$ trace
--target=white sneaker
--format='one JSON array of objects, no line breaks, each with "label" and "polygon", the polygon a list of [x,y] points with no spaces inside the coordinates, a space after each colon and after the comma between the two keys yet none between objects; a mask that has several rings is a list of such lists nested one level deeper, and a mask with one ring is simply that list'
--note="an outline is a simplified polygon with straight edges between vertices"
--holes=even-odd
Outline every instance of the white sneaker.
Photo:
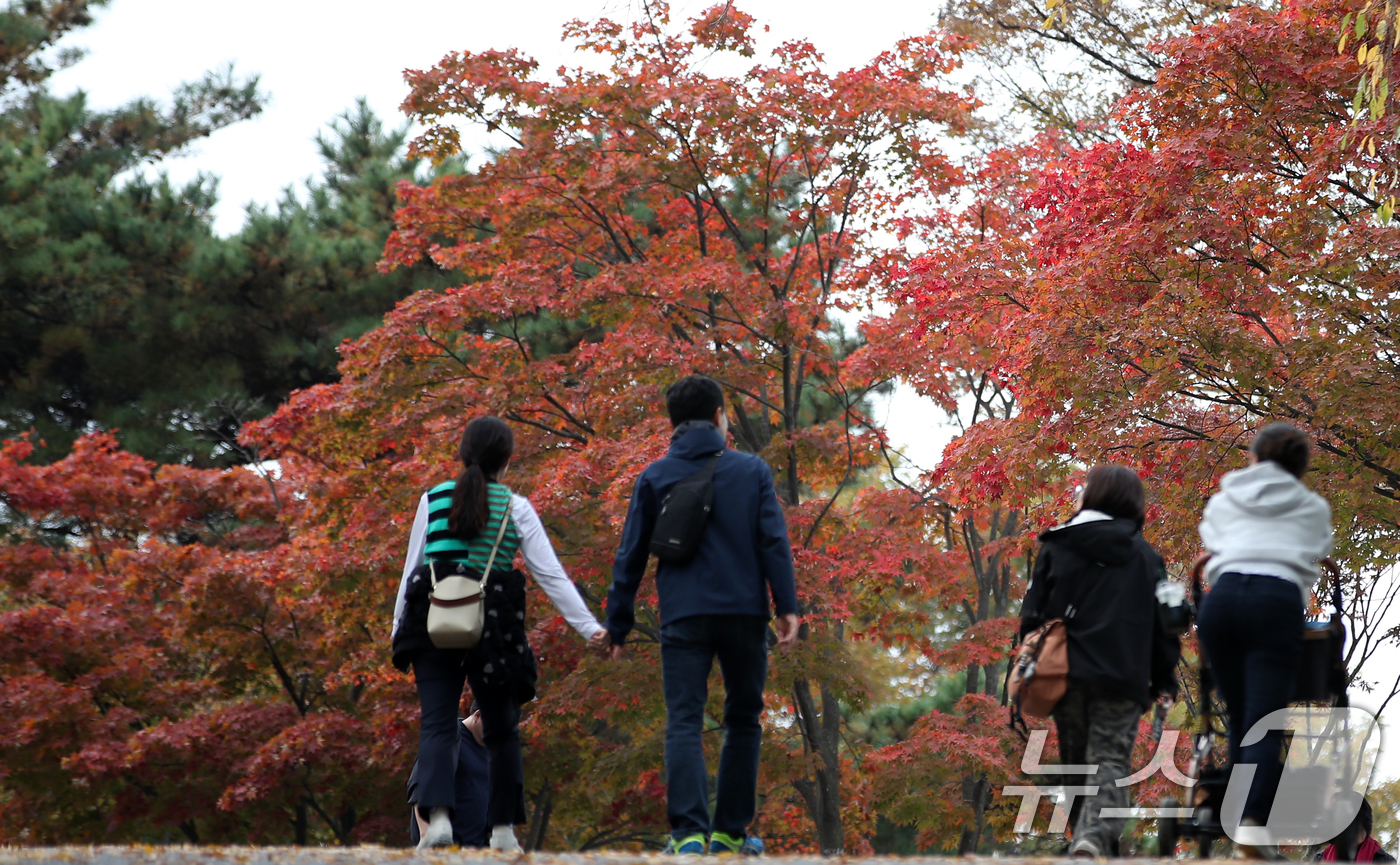
[{"label": "white sneaker", "polygon": [[488,849],[515,854],[523,854],[524,852],[515,835],[513,826],[508,824],[501,824],[493,827]]},{"label": "white sneaker", "polygon": [[1070,858],[1077,859],[1096,859],[1103,858],[1104,854],[1095,842],[1088,838],[1081,838],[1074,841],[1070,848],[1069,853]]},{"label": "white sneaker", "polygon": [[445,807],[435,807],[430,810],[430,815],[427,827],[422,831],[420,840],[417,846],[417,850],[425,850],[435,848],[451,846],[453,842],[453,829],[449,815],[449,809]]},{"label": "white sneaker", "polygon": [[1255,820],[1247,818],[1242,820],[1235,833],[1235,858],[1271,861],[1278,861],[1285,858],[1274,843],[1267,828]]}]

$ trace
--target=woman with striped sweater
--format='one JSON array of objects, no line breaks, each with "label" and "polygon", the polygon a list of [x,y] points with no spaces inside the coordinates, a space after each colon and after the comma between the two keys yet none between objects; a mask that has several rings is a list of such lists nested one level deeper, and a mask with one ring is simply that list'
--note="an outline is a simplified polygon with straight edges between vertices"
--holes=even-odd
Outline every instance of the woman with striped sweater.
[{"label": "woman with striped sweater", "polygon": [[[488,812],[492,849],[520,852],[513,825],[526,822],[523,793],[523,764],[518,726],[521,705],[535,697],[536,661],[526,639],[525,574],[510,567],[519,551],[532,575],[570,625],[587,640],[604,632],[563,570],[535,510],[526,498],[512,493],[502,482],[514,449],[511,427],[496,417],[480,417],[467,424],[458,450],[464,469],[458,479],[435,486],[420,498],[395,609],[392,638],[394,663],[400,670],[412,667],[420,699],[421,718],[417,807],[428,824],[419,848],[452,844],[451,810],[454,805],[458,742],[458,711],[464,683],[469,683],[481,712],[484,742],[490,757],[490,786]],[[479,644],[471,649],[438,649],[426,632],[432,567],[438,579],[456,574],[481,575],[498,543],[492,571],[486,578],[485,599],[486,624]]]}]

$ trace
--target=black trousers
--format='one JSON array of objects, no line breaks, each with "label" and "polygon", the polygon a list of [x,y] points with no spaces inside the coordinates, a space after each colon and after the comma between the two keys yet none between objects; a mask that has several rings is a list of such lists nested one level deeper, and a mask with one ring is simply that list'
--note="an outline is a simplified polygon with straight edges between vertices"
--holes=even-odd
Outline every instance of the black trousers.
[{"label": "black trousers", "polygon": [[1226,703],[1229,720],[1230,765],[1253,764],[1257,766],[1241,817],[1267,823],[1282,773],[1283,730],[1270,731],[1257,743],[1242,748],[1240,739],[1263,717],[1288,705],[1293,698],[1301,661],[1304,612],[1301,590],[1294,582],[1273,576],[1230,573],[1222,574],[1204,600],[1198,619],[1198,633],[1217,689]]},{"label": "black trousers", "polygon": [[419,808],[456,807],[456,779],[460,742],[458,711],[465,683],[469,682],[483,721],[483,738],[489,757],[489,790],[487,810],[487,826],[515,825],[527,822],[523,793],[523,758],[519,732],[520,704],[510,688],[483,682],[465,662],[469,650],[447,650],[432,648],[423,650],[413,661],[421,713],[417,795]]}]

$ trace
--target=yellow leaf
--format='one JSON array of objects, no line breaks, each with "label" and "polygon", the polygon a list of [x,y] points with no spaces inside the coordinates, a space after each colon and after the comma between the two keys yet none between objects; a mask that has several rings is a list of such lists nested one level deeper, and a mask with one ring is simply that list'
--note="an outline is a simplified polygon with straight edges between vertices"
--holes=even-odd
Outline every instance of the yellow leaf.
[{"label": "yellow leaf", "polygon": [[1367,147],[1369,155],[1373,157],[1376,155],[1376,149],[1374,135],[1367,138]]}]

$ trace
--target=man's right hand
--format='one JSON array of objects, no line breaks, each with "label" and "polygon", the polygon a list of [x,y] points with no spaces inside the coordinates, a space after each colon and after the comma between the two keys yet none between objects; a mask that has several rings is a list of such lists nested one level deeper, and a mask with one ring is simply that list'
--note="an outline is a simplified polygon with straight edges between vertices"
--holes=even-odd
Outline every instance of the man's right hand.
[{"label": "man's right hand", "polygon": [[778,641],[777,646],[780,651],[787,652],[797,640],[800,626],[800,620],[796,613],[789,613],[778,617],[775,622],[775,629]]},{"label": "man's right hand", "polygon": [[602,657],[607,657],[612,646],[612,642],[610,632],[605,628],[599,628],[588,641],[588,649]]},{"label": "man's right hand", "polygon": [[623,646],[612,641],[610,632],[605,629],[599,629],[589,641],[588,648],[603,658],[615,661],[622,659],[626,653]]}]

